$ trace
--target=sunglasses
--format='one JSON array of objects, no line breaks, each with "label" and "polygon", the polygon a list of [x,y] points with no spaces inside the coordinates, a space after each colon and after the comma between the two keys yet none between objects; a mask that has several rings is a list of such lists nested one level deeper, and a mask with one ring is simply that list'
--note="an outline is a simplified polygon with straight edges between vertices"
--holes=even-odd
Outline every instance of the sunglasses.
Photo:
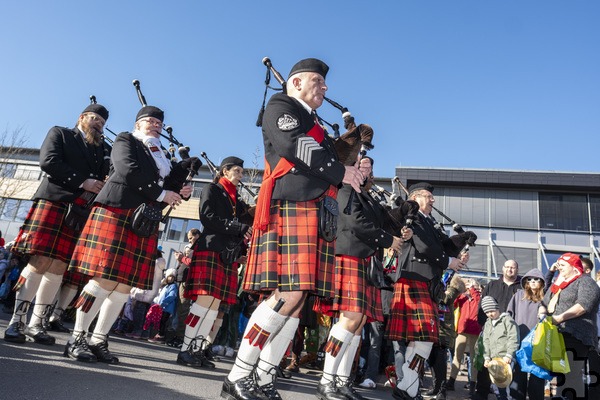
[{"label": "sunglasses", "polygon": [[535,281],[539,282],[543,280],[540,278],[527,278],[527,281]]}]

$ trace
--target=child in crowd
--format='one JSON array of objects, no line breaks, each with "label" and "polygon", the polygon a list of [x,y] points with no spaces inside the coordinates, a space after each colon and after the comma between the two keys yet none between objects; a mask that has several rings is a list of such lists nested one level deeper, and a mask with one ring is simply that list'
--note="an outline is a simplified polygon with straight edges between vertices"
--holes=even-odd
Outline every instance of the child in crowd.
[{"label": "child in crowd", "polygon": [[[481,308],[486,314],[487,318],[483,330],[484,358],[484,366],[488,368],[493,358],[501,358],[507,365],[512,366],[513,357],[520,344],[519,332],[516,324],[508,313],[500,313],[497,301],[492,296],[485,296],[481,301]],[[499,388],[499,394],[498,399],[505,400],[508,398],[506,388]]]}]

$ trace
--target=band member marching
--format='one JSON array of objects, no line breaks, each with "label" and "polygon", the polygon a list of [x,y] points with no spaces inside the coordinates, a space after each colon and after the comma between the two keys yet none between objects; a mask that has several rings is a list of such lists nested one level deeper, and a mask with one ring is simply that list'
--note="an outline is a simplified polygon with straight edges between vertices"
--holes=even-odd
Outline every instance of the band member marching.
[{"label": "band member marching", "polygon": [[179,260],[190,264],[185,293],[185,297],[194,301],[186,320],[185,336],[181,350],[177,357],[178,363],[194,367],[204,366],[214,368],[214,363],[207,359],[206,353],[210,345],[207,339],[217,318],[220,304],[235,304],[238,286],[237,261],[252,233],[252,218],[248,213],[249,206],[243,202],[237,191],[237,187],[243,176],[243,159],[232,156],[223,160],[215,177],[214,182],[203,188],[200,204],[200,220],[204,228],[199,239],[194,243],[192,259],[178,257]]},{"label": "band member marching", "polygon": [[[182,187],[188,167],[193,164],[192,160],[183,161],[178,164],[171,163],[161,149],[160,136],[165,113],[157,107],[145,106],[137,114],[134,131],[121,133],[115,139],[111,156],[112,162],[111,175],[96,199],[96,203],[78,241],[69,268],[92,277],[76,302],[76,318],[73,334],[65,348],[65,355],[80,361],[93,362],[118,363],[118,359],[108,351],[107,334],[128,298],[131,288],[151,289],[153,280],[158,228],[155,216],[166,205],[176,206],[191,195],[192,187],[188,185]],[[98,320],[88,346],[86,338],[88,328],[97,314]]]},{"label": "band member marching", "polygon": [[[295,333],[299,322],[299,315],[308,292],[332,298],[332,276],[334,264],[334,243],[326,241],[318,232],[319,222],[317,212],[320,202],[328,195],[335,199],[338,184],[345,182],[359,192],[362,176],[356,166],[345,166],[337,160],[332,141],[317,122],[314,111],[321,106],[327,88],[325,80],[329,67],[319,59],[304,59],[293,66],[287,80],[286,93],[279,93],[272,96],[265,110],[262,127],[265,150],[265,171],[257,205],[247,268],[243,285],[245,291],[270,293],[269,298],[262,302],[253,313],[245,333],[232,370],[224,382],[221,396],[228,399],[281,399],[273,383],[276,369]],[[253,372],[258,372],[256,381]]]},{"label": "band member marching", "polygon": [[[366,178],[364,187],[360,194],[353,196],[350,214],[341,213],[338,220],[338,235],[335,248],[336,262],[334,286],[336,295],[332,301],[318,299],[315,307],[318,311],[336,315],[340,319],[332,327],[324,349],[326,353],[322,377],[317,390],[317,398],[324,400],[359,400],[364,399],[352,386],[351,372],[357,350],[361,341],[362,329],[367,321],[383,321],[380,290],[367,281],[367,267],[371,257],[376,257],[376,251],[380,248],[390,248],[399,252],[404,239],[409,240],[412,236],[412,231],[408,228],[402,228],[402,237],[395,236],[383,230],[387,214],[383,208],[368,192],[372,182],[372,157],[363,157],[360,161],[360,170]],[[341,204],[346,204],[353,189],[350,185],[344,185],[337,195]]]},{"label": "band member marching", "polygon": [[[102,131],[109,114],[106,108],[99,104],[91,104],[85,108],[79,117],[75,128],[71,129],[56,126],[50,129],[40,149],[40,167],[46,174],[34,197],[34,203],[29,212],[12,248],[13,253],[30,255],[28,264],[22,273],[14,289],[17,293],[14,312],[4,335],[4,340],[23,344],[28,336],[37,343],[51,345],[55,344],[55,338],[47,333],[43,323],[48,315],[60,286],[85,219],[79,224],[69,224],[69,217],[76,218],[69,209],[81,208],[103,188],[105,177],[109,170],[110,159],[105,158],[105,146],[102,140]],[[35,304],[29,325],[25,327],[29,307],[35,297]]]}]

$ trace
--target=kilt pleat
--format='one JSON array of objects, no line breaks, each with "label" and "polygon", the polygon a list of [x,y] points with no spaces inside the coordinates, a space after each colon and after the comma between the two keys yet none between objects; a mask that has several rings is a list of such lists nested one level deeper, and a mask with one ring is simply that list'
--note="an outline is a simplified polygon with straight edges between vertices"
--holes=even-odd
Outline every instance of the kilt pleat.
[{"label": "kilt pleat", "polygon": [[11,251],[16,254],[23,254],[43,256],[62,261],[67,264],[70,260],[80,233],[62,225],[67,209],[66,203],[53,202],[42,199],[37,199],[30,209],[24,223],[21,227]]},{"label": "kilt pleat", "polygon": [[386,330],[386,336],[391,340],[424,341],[437,343],[439,339],[439,331],[437,305],[435,306],[430,296],[426,282],[417,281],[401,278],[396,283],[394,287],[394,295],[391,304],[390,318]]},{"label": "kilt pleat", "polygon": [[283,291],[309,291],[321,297],[333,297],[333,272],[335,259],[334,252],[335,242],[327,242],[320,238],[318,234],[317,200],[298,202],[283,200],[274,200],[271,205],[269,223],[267,229],[263,232],[258,232],[252,237],[249,254],[249,258],[243,283],[244,290],[252,292],[278,290]]},{"label": "kilt pleat", "polygon": [[70,265],[69,270],[74,270],[86,275],[98,277],[146,290],[152,288],[156,253],[158,240],[157,233],[146,238],[142,238],[133,233],[129,228],[129,219],[134,209],[127,210],[103,205],[98,205],[93,207],[92,211],[76,245]]},{"label": "kilt pleat", "polygon": [[327,299],[317,298],[313,310],[330,316],[334,316],[339,312],[346,311],[360,313],[367,316],[368,322],[377,321],[383,321],[383,316],[380,290],[372,286],[367,284],[366,273],[369,258],[365,259],[346,255],[337,255],[333,284],[335,296],[331,299]]},{"label": "kilt pleat", "polygon": [[218,252],[207,250],[193,252],[192,261],[188,271],[188,275],[185,290],[184,297],[195,301],[196,297],[200,295],[209,295],[220,300],[228,304],[235,304],[236,300],[238,280],[237,275],[237,263],[227,266],[221,260]]}]

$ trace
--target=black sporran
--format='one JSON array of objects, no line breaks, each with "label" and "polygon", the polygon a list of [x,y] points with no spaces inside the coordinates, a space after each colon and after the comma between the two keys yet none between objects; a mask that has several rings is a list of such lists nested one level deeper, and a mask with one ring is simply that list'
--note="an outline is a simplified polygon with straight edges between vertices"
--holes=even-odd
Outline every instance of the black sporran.
[{"label": "black sporran", "polygon": [[339,214],[339,208],[337,200],[329,196],[325,196],[319,203],[318,213],[319,225],[318,224],[319,232],[319,236],[327,242],[331,242],[335,240],[337,235],[337,218]]},{"label": "black sporran", "polygon": [[384,273],[384,267],[382,262],[377,256],[372,256],[368,265],[367,266],[367,272],[366,276],[368,284],[378,289],[389,287],[388,281],[386,279]]},{"label": "black sporran", "polygon": [[445,291],[445,285],[441,281],[441,277],[435,277],[427,282],[429,292],[432,299],[436,304],[440,302],[444,299]]},{"label": "black sporran", "polygon": [[88,218],[92,208],[83,206],[73,203],[69,203],[67,207],[67,211],[64,217],[63,221],[63,225],[73,230],[78,231],[82,230]]},{"label": "black sporran", "polygon": [[242,241],[238,240],[239,241],[229,241],[226,246],[224,250],[219,253],[222,262],[226,265],[232,265],[240,256],[242,252]]},{"label": "black sporran", "polygon": [[162,209],[160,206],[152,204],[142,203],[134,212],[131,216],[130,221],[130,228],[132,232],[141,237],[146,238],[157,232],[159,224],[162,218]]}]

